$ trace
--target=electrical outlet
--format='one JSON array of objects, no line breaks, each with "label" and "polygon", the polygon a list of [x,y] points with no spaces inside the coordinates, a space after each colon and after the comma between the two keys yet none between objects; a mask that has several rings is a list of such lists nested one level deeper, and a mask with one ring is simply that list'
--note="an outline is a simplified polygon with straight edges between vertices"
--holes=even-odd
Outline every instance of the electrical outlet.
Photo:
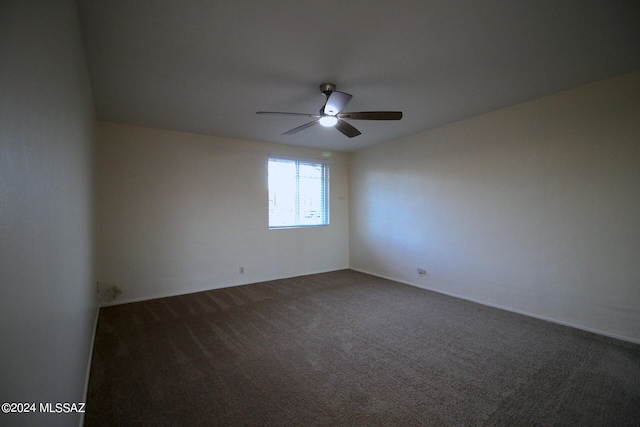
[{"label": "electrical outlet", "polygon": [[421,276],[421,277],[426,275],[427,274],[426,270],[422,269],[423,268],[418,268],[417,271],[418,275]]},{"label": "electrical outlet", "polygon": [[239,267],[239,274],[244,274],[244,266],[240,266],[242,267]]}]

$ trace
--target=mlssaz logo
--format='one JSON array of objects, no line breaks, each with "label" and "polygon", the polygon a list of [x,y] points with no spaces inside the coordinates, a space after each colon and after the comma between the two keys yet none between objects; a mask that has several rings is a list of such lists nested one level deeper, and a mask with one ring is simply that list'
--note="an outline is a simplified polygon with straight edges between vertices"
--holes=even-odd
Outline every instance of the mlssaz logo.
[{"label": "mlssaz logo", "polygon": [[59,402],[55,403],[50,402],[46,403],[40,403],[40,412],[55,413],[72,413],[76,412],[80,413],[84,413],[86,404],[82,402],[78,403],[69,403],[67,402],[63,403]]}]

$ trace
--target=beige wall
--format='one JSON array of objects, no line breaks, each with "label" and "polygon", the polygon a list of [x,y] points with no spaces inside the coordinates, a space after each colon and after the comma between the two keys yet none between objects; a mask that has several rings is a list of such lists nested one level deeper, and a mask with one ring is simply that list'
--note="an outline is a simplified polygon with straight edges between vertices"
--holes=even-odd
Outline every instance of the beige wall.
[{"label": "beige wall", "polygon": [[[634,73],[554,95],[354,153],[351,160],[350,267],[431,289],[640,342],[640,73]],[[417,277],[418,266],[429,271],[425,277]]]},{"label": "beige wall", "polygon": [[[97,166],[98,277],[102,287],[118,286],[123,292],[116,302],[132,301],[338,269],[348,268],[348,159],[346,154],[330,152],[330,226],[299,229],[268,230],[267,160],[269,154],[325,159],[328,153],[315,150],[101,122],[97,127],[98,143]],[[241,266],[245,269],[245,274],[238,274]]]},{"label": "beige wall", "polygon": [[[2,293],[0,300],[0,402],[80,402],[84,400],[84,392],[97,306],[93,261],[93,189],[92,158],[94,125],[93,108],[75,1],[0,1],[0,281]],[[80,414],[0,414],[0,425],[68,426],[80,424]]]}]

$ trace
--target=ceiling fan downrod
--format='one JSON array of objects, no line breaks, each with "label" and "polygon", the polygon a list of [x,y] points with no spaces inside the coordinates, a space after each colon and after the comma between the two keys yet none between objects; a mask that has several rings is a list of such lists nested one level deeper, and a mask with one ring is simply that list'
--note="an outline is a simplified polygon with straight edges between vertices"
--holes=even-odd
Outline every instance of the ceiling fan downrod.
[{"label": "ceiling fan downrod", "polygon": [[329,83],[324,83],[319,86],[320,90],[324,95],[328,97],[335,91],[336,87],[336,85]]}]

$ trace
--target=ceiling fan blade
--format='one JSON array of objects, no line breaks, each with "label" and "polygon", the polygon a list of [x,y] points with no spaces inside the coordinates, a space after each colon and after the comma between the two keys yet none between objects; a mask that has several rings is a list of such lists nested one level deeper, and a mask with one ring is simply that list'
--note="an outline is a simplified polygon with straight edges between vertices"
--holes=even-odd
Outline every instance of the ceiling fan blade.
[{"label": "ceiling fan blade", "polygon": [[335,128],[346,136],[350,138],[356,137],[357,136],[361,134],[361,132],[354,127],[348,123],[342,120],[338,120],[338,121],[335,126]]},{"label": "ceiling fan blade", "polygon": [[334,91],[327,99],[324,108],[324,113],[331,115],[336,115],[348,104],[352,97],[352,95],[346,93]]},{"label": "ceiling fan blade", "polygon": [[315,118],[319,118],[322,117],[318,114],[297,113],[287,112],[279,112],[263,111],[259,111],[255,113],[258,114],[279,115],[288,115],[303,116]]},{"label": "ceiling fan blade", "polygon": [[398,111],[374,111],[370,112],[355,112],[339,113],[338,116],[341,119],[366,120],[399,120],[403,117],[402,112]]},{"label": "ceiling fan blade", "polygon": [[318,123],[318,119],[313,121],[305,124],[290,130],[282,134],[283,135],[291,135],[308,128]]}]

